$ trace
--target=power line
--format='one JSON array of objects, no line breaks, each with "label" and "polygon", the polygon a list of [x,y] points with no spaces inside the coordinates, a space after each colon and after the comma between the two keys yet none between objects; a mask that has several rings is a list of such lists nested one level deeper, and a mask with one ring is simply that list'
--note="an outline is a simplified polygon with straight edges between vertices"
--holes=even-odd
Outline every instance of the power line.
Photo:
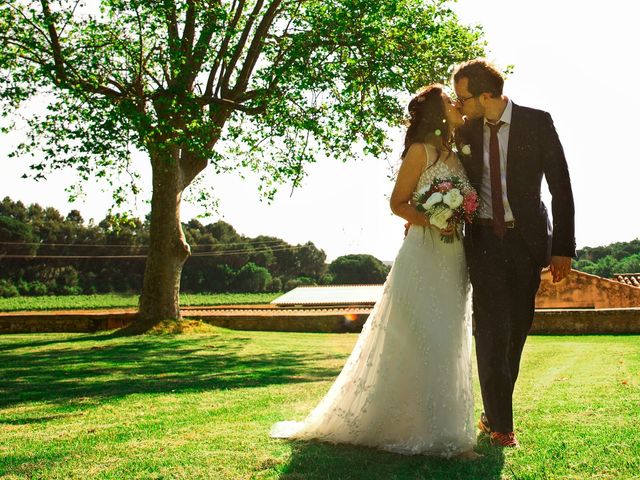
[{"label": "power line", "polygon": [[12,259],[114,259],[137,258],[146,258],[148,255],[127,255],[113,256],[109,255],[99,256],[71,256],[59,255],[61,256],[53,255],[6,255],[0,254],[0,260],[7,258]]},{"label": "power line", "polygon": [[[0,245],[15,245],[38,246],[76,247],[87,247],[130,248],[148,248],[148,245],[140,245],[104,244],[87,244],[77,243],[73,244],[65,243],[47,243],[13,242],[0,242]],[[196,244],[190,245],[191,248],[208,247],[226,247],[233,246],[258,245],[262,246],[287,244],[284,240],[270,240],[266,241],[258,240],[252,240],[254,241],[225,243],[207,244]]]},{"label": "power line", "polygon": [[250,249],[252,250],[245,249],[215,252],[198,252],[190,255],[194,257],[207,256],[223,256],[229,254],[241,254],[245,253],[249,254],[254,253],[265,253],[277,251],[289,250],[296,249],[300,249],[304,247],[304,245],[297,246],[292,246],[272,247],[260,249]]},{"label": "power line", "polygon": [[78,243],[74,244],[54,243],[44,243],[14,242],[0,242],[0,245],[14,245],[37,246],[45,246],[78,247],[107,247],[112,248],[116,247],[123,248],[147,248],[147,245],[133,245],[99,244],[84,244]]},{"label": "power line", "polygon": [[[0,260],[5,259],[120,259],[147,258],[148,255],[99,255],[93,256],[71,255],[28,255],[0,254]],[[213,252],[203,252],[191,254],[191,257],[211,257],[231,255],[249,255],[259,253],[267,253],[275,251],[292,250],[302,249],[304,245],[296,246],[280,247],[257,249],[248,249],[231,251]]]}]

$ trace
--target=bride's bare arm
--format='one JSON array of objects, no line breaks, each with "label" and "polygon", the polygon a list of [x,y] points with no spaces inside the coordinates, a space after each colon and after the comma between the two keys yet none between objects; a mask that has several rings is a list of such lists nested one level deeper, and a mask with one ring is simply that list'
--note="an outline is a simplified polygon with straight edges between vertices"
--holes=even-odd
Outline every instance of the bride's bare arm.
[{"label": "bride's bare arm", "polygon": [[412,224],[424,226],[428,226],[429,222],[424,214],[417,211],[415,207],[411,204],[412,196],[427,160],[426,152],[424,146],[420,144],[414,144],[409,149],[402,162],[390,201],[390,205],[392,212]]}]

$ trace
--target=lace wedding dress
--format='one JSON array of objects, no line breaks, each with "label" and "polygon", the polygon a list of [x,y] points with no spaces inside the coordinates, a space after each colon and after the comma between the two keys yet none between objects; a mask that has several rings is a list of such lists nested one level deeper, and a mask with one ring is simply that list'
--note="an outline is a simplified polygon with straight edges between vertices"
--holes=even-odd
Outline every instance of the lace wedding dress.
[{"label": "lace wedding dress", "polygon": [[[363,327],[356,344],[344,367],[327,394],[303,422],[286,421],[277,423],[271,429],[271,437],[364,445],[404,454],[424,454],[450,457],[472,449],[475,444],[471,371],[471,307],[470,288],[462,242],[444,243],[436,229],[411,226],[386,281],[383,293]],[[457,167],[451,168],[440,160],[422,172],[416,190],[438,178],[455,175],[467,179],[456,157]]]}]

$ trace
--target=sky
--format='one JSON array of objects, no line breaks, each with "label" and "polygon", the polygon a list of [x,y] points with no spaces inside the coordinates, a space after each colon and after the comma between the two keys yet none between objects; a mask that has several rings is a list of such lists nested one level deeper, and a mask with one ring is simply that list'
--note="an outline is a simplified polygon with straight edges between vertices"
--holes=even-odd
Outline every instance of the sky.
[{"label": "sky", "polygon": [[[637,60],[637,47],[640,43],[636,20],[640,17],[640,3],[633,0],[610,0],[606,3],[590,0],[461,0],[451,5],[465,24],[482,24],[488,44],[488,58],[500,66],[515,65],[514,71],[506,81],[504,93],[516,103],[550,112],[565,150],[571,176],[576,207],[576,237],[578,248],[640,238],[637,192],[640,187],[640,147],[637,143],[637,113],[640,109],[640,64]],[[294,245],[311,241],[326,252],[328,262],[344,254],[367,253],[385,261],[393,260],[402,242],[404,221],[390,213],[388,201],[393,185],[390,175],[390,164],[397,166],[403,138],[402,130],[393,131],[395,149],[390,159],[356,158],[346,164],[322,158],[307,168],[308,174],[301,187],[292,192],[290,187],[284,185],[271,205],[260,199],[255,178],[248,174],[244,180],[237,175],[207,175],[201,183],[220,200],[218,215],[199,220],[206,223],[221,219],[233,225],[239,233],[249,236],[268,235],[279,237]],[[65,214],[72,209],[79,209],[85,219],[102,220],[111,202],[109,195],[92,185],[87,186],[85,199],[69,204],[65,188],[74,180],[73,172],[60,172],[39,183],[21,178],[28,168],[28,159],[10,159],[7,154],[25,132],[17,131],[0,137],[0,196],[56,208]],[[134,159],[143,175],[143,190],[150,191],[150,171],[145,158],[140,156]],[[183,222],[200,214],[202,208],[184,201],[181,213]],[[130,204],[135,215],[142,216],[148,212],[143,194]]]}]

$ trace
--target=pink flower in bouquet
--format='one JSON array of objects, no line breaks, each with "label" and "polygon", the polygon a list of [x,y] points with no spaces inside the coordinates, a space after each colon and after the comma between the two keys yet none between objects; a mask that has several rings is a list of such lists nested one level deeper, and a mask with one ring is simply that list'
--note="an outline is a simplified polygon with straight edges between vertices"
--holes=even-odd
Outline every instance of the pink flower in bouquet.
[{"label": "pink flower in bouquet", "polygon": [[476,191],[471,191],[464,196],[463,206],[464,210],[467,215],[471,215],[477,210],[478,206],[478,197]]},{"label": "pink flower in bouquet", "polygon": [[437,188],[439,192],[446,192],[450,190],[454,187],[453,183],[449,181],[445,181],[438,184]]}]

